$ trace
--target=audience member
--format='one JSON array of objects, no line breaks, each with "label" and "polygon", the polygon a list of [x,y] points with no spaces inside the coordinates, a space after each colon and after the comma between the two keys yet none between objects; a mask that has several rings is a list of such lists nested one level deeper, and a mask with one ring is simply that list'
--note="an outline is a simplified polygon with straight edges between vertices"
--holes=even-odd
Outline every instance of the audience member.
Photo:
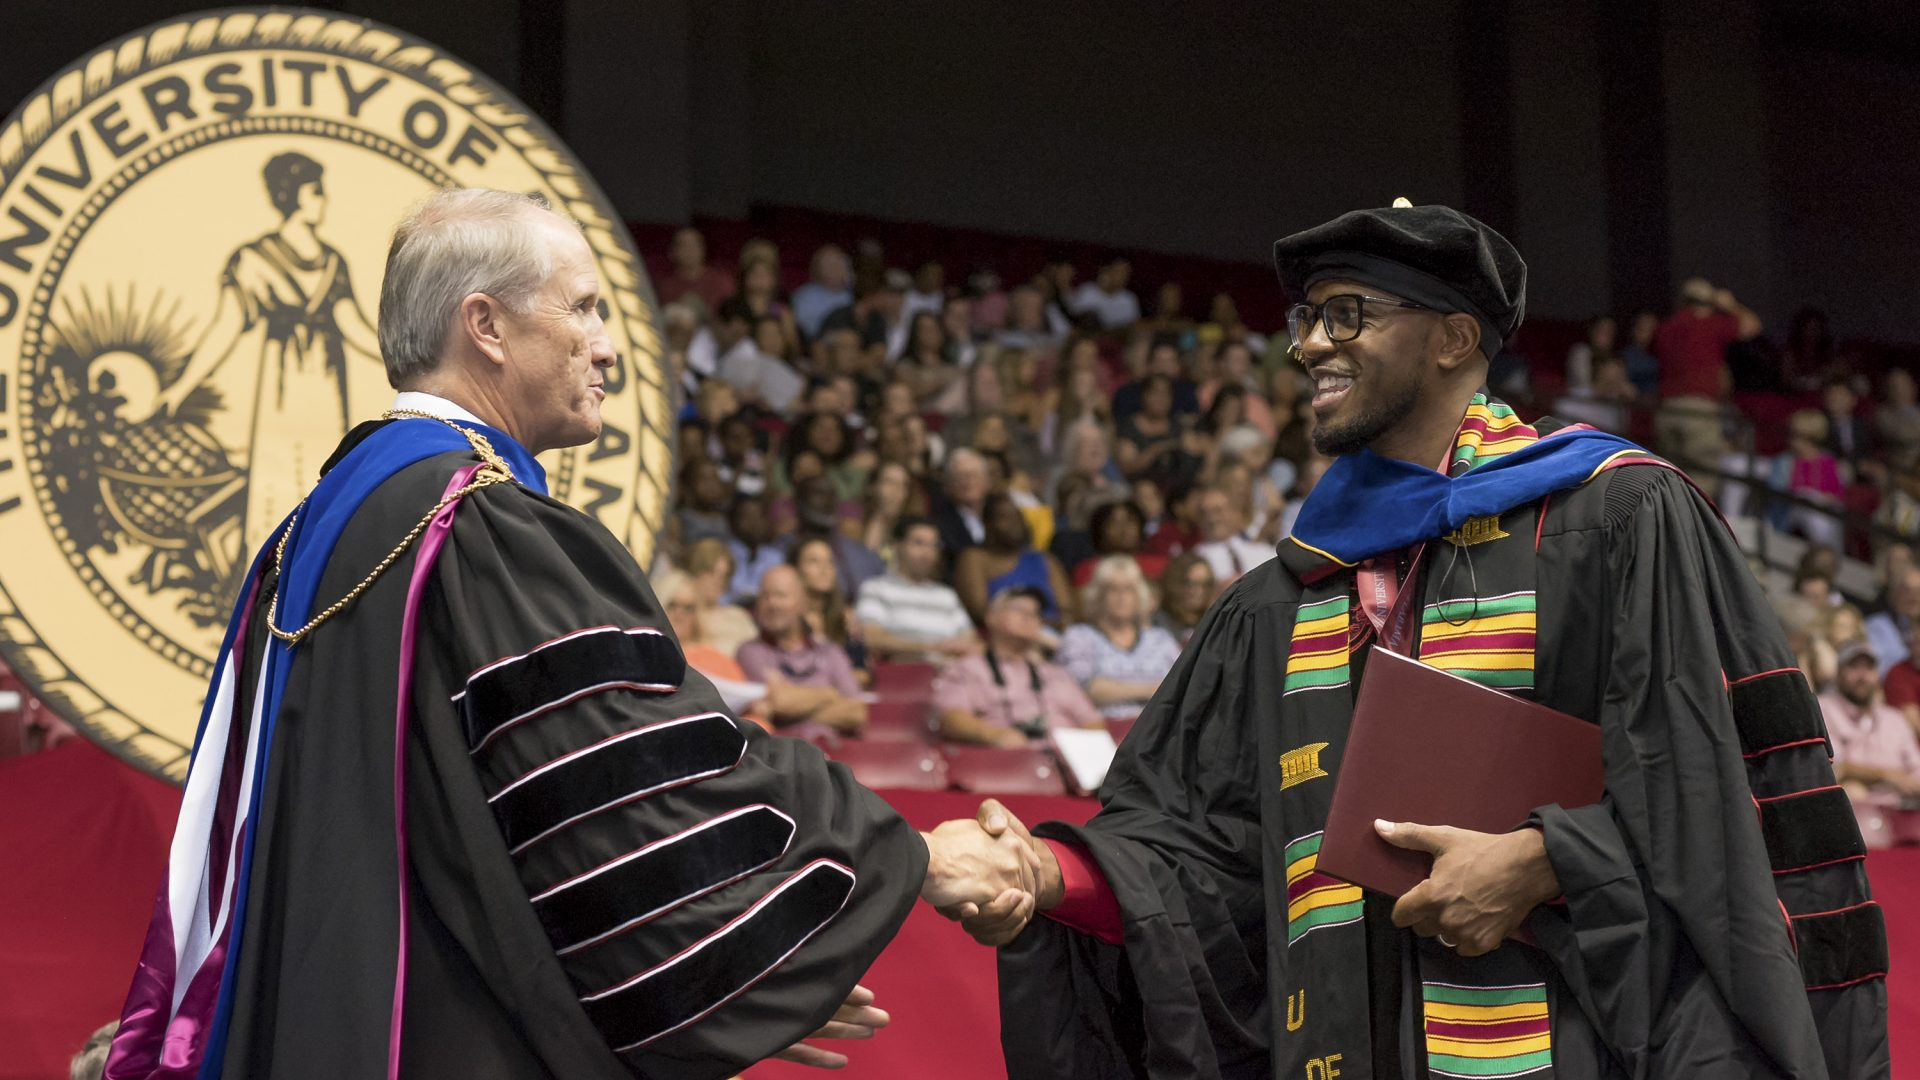
[{"label": "audience member", "polygon": [[861,584],[885,571],[885,559],[854,536],[862,521],[860,502],[838,499],[830,481],[823,475],[803,480],[795,492],[794,501],[796,523],[791,545],[796,548],[802,541],[819,540],[828,547],[844,599],[851,600]]},{"label": "audience member", "polygon": [[783,729],[810,722],[844,733],[858,733],[866,722],[867,708],[850,659],[843,648],[810,631],[807,620],[807,594],[797,570],[784,564],[768,569],[762,579],[753,611],[760,635],[740,646],[736,658],[749,680],[792,688],[796,693],[768,698],[774,724]]},{"label": "audience member", "polygon": [[699,606],[700,642],[731,658],[740,645],[758,634],[751,616],[742,608],[729,602],[737,563],[726,540],[706,539],[688,545],[682,564],[684,570],[692,580]]},{"label": "audience member", "polygon": [[1920,568],[1909,565],[1889,582],[1886,609],[1869,617],[1866,624],[1867,638],[1880,662],[1880,674],[1884,675],[1892,665],[1908,656],[1907,644],[1916,625],[1920,625]]},{"label": "audience member", "polygon": [[[721,422],[718,431],[719,452],[716,467],[723,481],[729,485],[733,493],[741,495],[759,495],[765,491],[767,483],[765,446],[762,434],[745,414],[736,412]],[[727,385],[717,382],[709,385]]]},{"label": "audience member", "polygon": [[728,548],[736,567],[729,589],[728,598],[734,600],[747,600],[757,595],[762,575],[769,569],[782,563],[785,556],[785,546],[777,540],[774,521],[764,496],[741,496],[736,498],[729,509],[728,520],[731,536],[728,541]]},{"label": "audience member", "polygon": [[1192,482],[1182,482],[1170,486],[1166,501],[1166,512],[1164,518],[1149,537],[1143,549],[1151,553],[1173,558],[1189,551],[1202,542],[1200,523],[1201,499],[1205,492],[1204,488]]},{"label": "audience member", "polygon": [[912,389],[917,406],[922,409],[933,410],[933,404],[963,373],[947,361],[946,334],[935,311],[921,310],[911,315],[904,350],[893,366],[893,377],[903,381]]},{"label": "audience member", "polygon": [[972,301],[964,296],[950,297],[939,311],[941,329],[945,337],[945,358],[948,364],[964,369],[972,367],[981,354],[973,338],[971,311]]},{"label": "audience member", "polygon": [[910,319],[921,312],[939,313],[946,304],[945,271],[943,264],[933,259],[922,262],[912,275],[911,286],[904,294],[901,317]]},{"label": "audience member", "polygon": [[1061,637],[1057,661],[1076,679],[1103,717],[1121,719],[1137,718],[1179,656],[1180,644],[1171,634],[1152,623],[1154,593],[1138,563],[1124,554],[1098,559],[1082,593],[1081,608],[1086,620],[1068,627]]},{"label": "audience member", "polygon": [[1783,378],[1787,389],[1798,392],[1813,390],[1833,372],[1835,361],[1834,341],[1826,315],[1817,308],[1803,307],[1793,315],[1782,356]]},{"label": "audience member", "polygon": [[1885,703],[1881,693],[1881,678],[1874,649],[1865,641],[1849,642],[1840,652],[1836,689],[1819,697],[1831,749],[1836,779],[1856,798],[1878,791],[1889,791],[1908,798],[1920,797],[1920,740],[1901,712]]},{"label": "audience member", "polygon": [[1136,376],[1113,393],[1111,411],[1116,424],[1122,425],[1141,410],[1148,381],[1155,376],[1166,378],[1171,391],[1170,414],[1190,420],[1197,419],[1200,409],[1197,385],[1188,377],[1185,362],[1176,343],[1144,338],[1136,340],[1136,345],[1144,350],[1144,363],[1134,372]]},{"label": "audience member", "polygon": [[982,652],[954,660],[942,668],[932,687],[942,737],[950,741],[1013,748],[1044,737],[1051,727],[1103,727],[1102,717],[1071,674],[1044,659],[1040,646],[1048,636],[1042,615],[1045,598],[1035,589],[1015,585],[993,595],[985,617],[986,647]]},{"label": "audience member", "polygon": [[1018,586],[1032,589],[1042,600],[1044,620],[1057,627],[1072,621],[1072,600],[1068,579],[1054,557],[1034,547],[1028,522],[1013,500],[1002,492],[988,496],[982,506],[983,537],[981,543],[964,549],[954,561],[954,586],[974,620],[984,622],[988,598],[1009,587]]},{"label": "audience member", "polygon": [[1210,410],[1221,387],[1238,387],[1244,390],[1244,421],[1256,427],[1270,440],[1277,436],[1279,428],[1259,373],[1255,368],[1253,355],[1244,342],[1228,342],[1221,345],[1216,353],[1215,377],[1199,385],[1196,394],[1198,406],[1203,410]]},{"label": "audience member", "polygon": [[1660,322],[1659,316],[1654,311],[1641,311],[1635,314],[1630,324],[1629,340],[1621,351],[1628,378],[1640,397],[1654,397],[1660,392],[1660,365],[1652,350]]},{"label": "audience member", "polygon": [[1915,663],[1915,646],[1920,643],[1920,628],[1910,630],[1904,643],[1908,651],[1908,656],[1889,667],[1885,674],[1883,692],[1887,704],[1901,711],[1911,727],[1920,733],[1920,666]]},{"label": "audience member", "polygon": [[1568,395],[1575,397],[1586,397],[1592,394],[1594,371],[1598,361],[1616,355],[1617,323],[1611,315],[1599,315],[1588,320],[1583,340],[1570,347],[1565,362],[1565,388]]},{"label": "audience member", "polygon": [[972,621],[954,589],[935,578],[941,562],[939,531],[932,521],[923,517],[905,516],[894,527],[892,570],[861,585],[855,610],[870,653],[881,659],[898,662],[921,661],[966,656],[979,648]]},{"label": "audience member", "polygon": [[1715,288],[1704,279],[1693,278],[1682,284],[1677,311],[1660,325],[1654,340],[1654,353],[1658,360],[1663,400],[1656,422],[1658,449],[1677,464],[1691,468],[1715,465],[1725,450],[1720,403],[1727,385],[1726,354],[1730,344],[1756,337],[1763,329],[1757,315],[1737,302],[1729,290]]},{"label": "audience member", "polygon": [[986,500],[990,492],[990,480],[987,463],[979,453],[967,448],[960,448],[947,455],[941,495],[935,508],[934,519],[941,535],[941,547],[949,569],[964,551],[983,542],[986,534],[983,514]]},{"label": "audience member", "polygon": [[1085,283],[1072,293],[1067,305],[1075,317],[1092,315],[1101,329],[1115,330],[1127,327],[1140,320],[1141,310],[1138,297],[1127,288],[1131,272],[1131,264],[1126,258],[1117,255],[1106,258],[1094,280]]},{"label": "audience member", "polygon": [[1903,367],[1892,367],[1887,370],[1883,378],[1881,403],[1873,411],[1873,437],[1883,450],[1886,462],[1898,468],[1920,464],[1920,404],[1916,398],[1916,382],[1912,373]]},{"label": "audience member", "polygon": [[1824,447],[1839,461],[1857,469],[1864,467],[1871,468],[1877,464],[1873,459],[1878,450],[1873,426],[1869,419],[1858,415],[1859,398],[1850,379],[1837,375],[1826,380],[1822,388],[1822,411],[1828,424]]},{"label": "audience member", "polygon": [[1009,323],[1009,295],[1002,289],[999,274],[989,267],[981,267],[967,278],[965,294],[970,301],[970,335],[977,340],[988,339]]},{"label": "audience member", "polygon": [[1788,450],[1776,458],[1773,473],[1773,487],[1804,501],[1783,507],[1782,524],[1815,544],[1839,549],[1844,539],[1844,528],[1839,517],[1845,486],[1840,464],[1825,448],[1828,430],[1827,418],[1817,410],[1799,410],[1790,418]]},{"label": "audience member", "polygon": [[1875,516],[1876,523],[1899,537],[1920,541],[1920,460],[1912,460],[1891,470],[1890,483]]},{"label": "audience member", "polygon": [[993,335],[993,341],[1005,348],[1032,349],[1051,347],[1059,342],[1061,335],[1048,318],[1045,295],[1040,288],[1030,284],[1016,287],[1008,296],[1008,312],[1005,327]]},{"label": "audience member", "polygon": [[1199,526],[1201,541],[1192,550],[1206,560],[1222,586],[1230,584],[1246,572],[1274,557],[1276,553],[1273,547],[1246,537],[1247,517],[1244,505],[1237,505],[1226,491],[1216,487],[1204,491],[1199,500]]},{"label": "audience member", "polygon": [[794,290],[791,300],[792,313],[799,330],[810,340],[818,337],[826,317],[834,311],[853,303],[851,262],[843,249],[829,242],[816,250],[811,262],[809,281]]},{"label": "audience member", "polygon": [[734,282],[728,275],[707,263],[707,248],[703,234],[691,227],[683,227],[674,234],[669,251],[669,270],[655,280],[655,294],[662,303],[672,303],[691,298],[701,305],[703,314],[711,314],[734,291]]},{"label": "audience member", "polygon": [[729,709],[770,729],[771,715],[766,708],[767,687],[749,679],[731,652],[717,648],[707,640],[702,621],[703,606],[699,587],[690,574],[679,570],[671,570],[652,579],[652,585],[677,639],[687,664],[711,681]]},{"label": "audience member", "polygon": [[[745,404],[761,406],[775,413],[784,413],[799,396],[805,386],[805,380],[777,353],[768,351],[764,346],[781,342],[761,340],[755,336],[756,318],[743,300],[736,296],[723,301],[717,314],[716,346],[718,350],[718,377],[733,387]],[[770,337],[778,339],[782,336],[777,325],[769,321]]]},{"label": "audience member", "polygon": [[1163,373],[1152,373],[1141,382],[1140,410],[1119,422],[1113,458],[1124,476],[1130,478],[1143,475],[1184,476],[1197,464],[1197,456],[1191,452],[1187,438],[1190,428],[1188,420],[1174,413],[1173,381]]},{"label": "audience member", "polygon": [[1071,569],[1070,578],[1076,587],[1085,587],[1095,572],[1109,557],[1118,556],[1132,560],[1147,578],[1156,578],[1165,569],[1166,556],[1145,552],[1145,516],[1138,504],[1129,498],[1105,502],[1094,509],[1088,517],[1088,530],[1091,547],[1089,556],[1078,561]]},{"label": "audience member", "polygon": [[862,544],[886,561],[891,562],[899,524],[908,517],[925,515],[925,496],[909,469],[897,461],[883,461],[871,472],[862,500],[862,516],[857,537]]},{"label": "audience member", "polygon": [[686,463],[680,476],[676,517],[678,532],[677,542],[683,547],[703,539],[725,539],[729,533],[727,512],[733,493],[713,459],[703,455],[683,459]]},{"label": "audience member", "polygon": [[1160,602],[1154,616],[1154,625],[1170,634],[1183,648],[1216,595],[1216,577],[1210,564],[1198,553],[1186,552],[1170,559],[1159,579]]},{"label": "audience member", "polygon": [[756,330],[763,323],[770,323],[778,333],[780,345],[776,348],[771,341],[762,342],[762,351],[789,361],[799,356],[800,341],[797,327],[791,310],[780,297],[778,264],[774,255],[750,257],[743,251],[742,262],[738,270],[735,296],[744,302],[756,321]]},{"label": "audience member", "polygon": [[104,1075],[113,1039],[119,1029],[119,1021],[115,1020],[103,1025],[91,1034],[82,1048],[71,1060],[69,1066],[69,1080],[100,1080]]},{"label": "audience member", "polygon": [[789,551],[788,562],[799,574],[806,596],[806,619],[808,631],[844,649],[857,672],[866,668],[866,650],[862,640],[861,629],[850,608],[850,594],[840,573],[836,551],[831,537],[815,535],[798,539]]}]

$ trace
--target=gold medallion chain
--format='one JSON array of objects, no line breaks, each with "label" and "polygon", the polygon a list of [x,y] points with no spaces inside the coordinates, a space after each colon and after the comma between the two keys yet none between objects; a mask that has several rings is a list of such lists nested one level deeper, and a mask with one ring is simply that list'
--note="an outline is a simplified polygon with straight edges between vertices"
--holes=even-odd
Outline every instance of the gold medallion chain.
[{"label": "gold medallion chain", "polygon": [[[484,435],[439,416],[414,410],[394,409],[383,414],[382,419],[418,418],[439,421],[463,435],[483,463],[467,484],[446,494],[366,576],[344,596],[294,631],[281,630],[277,625],[278,581],[271,600],[266,625],[272,635],[294,646],[321,624],[345,608],[368,588],[403,554],[447,506],[479,489],[515,480],[510,467]],[[295,509],[275,548],[276,578],[282,570],[287,542],[297,522],[302,507]]]}]

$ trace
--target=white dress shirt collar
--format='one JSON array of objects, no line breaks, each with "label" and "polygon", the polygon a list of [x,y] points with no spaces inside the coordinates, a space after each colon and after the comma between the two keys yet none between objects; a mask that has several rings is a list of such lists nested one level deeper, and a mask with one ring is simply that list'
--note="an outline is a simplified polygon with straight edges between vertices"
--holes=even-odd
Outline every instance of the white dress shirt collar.
[{"label": "white dress shirt collar", "polygon": [[403,410],[423,413],[444,419],[456,420],[484,426],[490,426],[468,410],[453,401],[437,395],[415,391],[401,391],[390,406],[394,410]]}]

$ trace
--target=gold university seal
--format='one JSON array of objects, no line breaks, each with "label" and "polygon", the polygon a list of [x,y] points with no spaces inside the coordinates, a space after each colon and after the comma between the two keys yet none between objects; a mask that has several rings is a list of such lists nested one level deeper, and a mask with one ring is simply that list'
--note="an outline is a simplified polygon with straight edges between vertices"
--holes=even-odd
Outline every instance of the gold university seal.
[{"label": "gold university seal", "polygon": [[603,278],[603,313],[620,359],[607,374],[600,441],[545,458],[552,493],[598,518],[646,565],[665,510],[672,416],[650,287],[621,220],[569,152],[535,116],[468,65],[429,44],[365,20],[301,9],[257,9],[187,15],[109,44],[54,76],[0,127],[0,653],[54,708],[121,757],[173,779],[183,778],[203,695],[235,592],[255,549],[316,481],[319,468],[351,425],[377,416],[392,401],[372,324],[391,230],[407,208],[440,186],[478,186],[542,193],[583,225]]}]

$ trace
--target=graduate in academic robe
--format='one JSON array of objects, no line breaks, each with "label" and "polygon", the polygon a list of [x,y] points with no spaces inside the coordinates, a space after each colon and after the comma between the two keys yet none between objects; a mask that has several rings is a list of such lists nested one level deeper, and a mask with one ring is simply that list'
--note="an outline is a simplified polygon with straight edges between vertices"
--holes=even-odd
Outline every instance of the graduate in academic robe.
[{"label": "graduate in academic robe", "polygon": [[722,1078],[772,1054],[823,1066],[846,1060],[800,1039],[868,1036],[887,1020],[856,982],[920,896],[963,911],[1031,906],[1033,857],[1025,844],[958,822],[923,837],[804,741],[772,738],[730,714],[710,684],[686,664],[659,603],[627,550],[592,518],[549,497],[536,453],[597,438],[604,379],[616,358],[601,319],[595,260],[579,227],[524,195],[473,189],[436,194],[399,226],[385,272],[379,332],[390,379],[403,392],[385,418],[350,431],[312,492],[262,549],[240,595],[210,689],[167,872],[106,1070],[111,1078]]},{"label": "graduate in academic robe", "polygon": [[[1215,603],[1118,754],[1090,824],[1037,826],[1042,919],[977,915],[964,923],[1000,951],[1003,1041],[1012,1078],[1654,1077],[1867,1077],[1887,1075],[1885,923],[1867,888],[1861,836],[1832,772],[1819,708],[1735,541],[1685,475],[1618,437],[1544,420],[1531,425],[1482,391],[1489,356],[1523,316],[1525,266],[1493,230],[1450,208],[1400,206],[1352,213],[1278,243],[1277,268],[1291,295],[1295,357],[1314,379],[1315,444],[1336,458],[1273,560],[1244,576]],[[1417,822],[1380,823],[1383,838],[1433,856],[1430,878],[1396,901],[1319,873],[1315,864],[1368,647],[1381,641],[1429,664],[1600,725],[1606,782],[1603,801],[1586,807],[1543,806],[1500,836]]]}]

